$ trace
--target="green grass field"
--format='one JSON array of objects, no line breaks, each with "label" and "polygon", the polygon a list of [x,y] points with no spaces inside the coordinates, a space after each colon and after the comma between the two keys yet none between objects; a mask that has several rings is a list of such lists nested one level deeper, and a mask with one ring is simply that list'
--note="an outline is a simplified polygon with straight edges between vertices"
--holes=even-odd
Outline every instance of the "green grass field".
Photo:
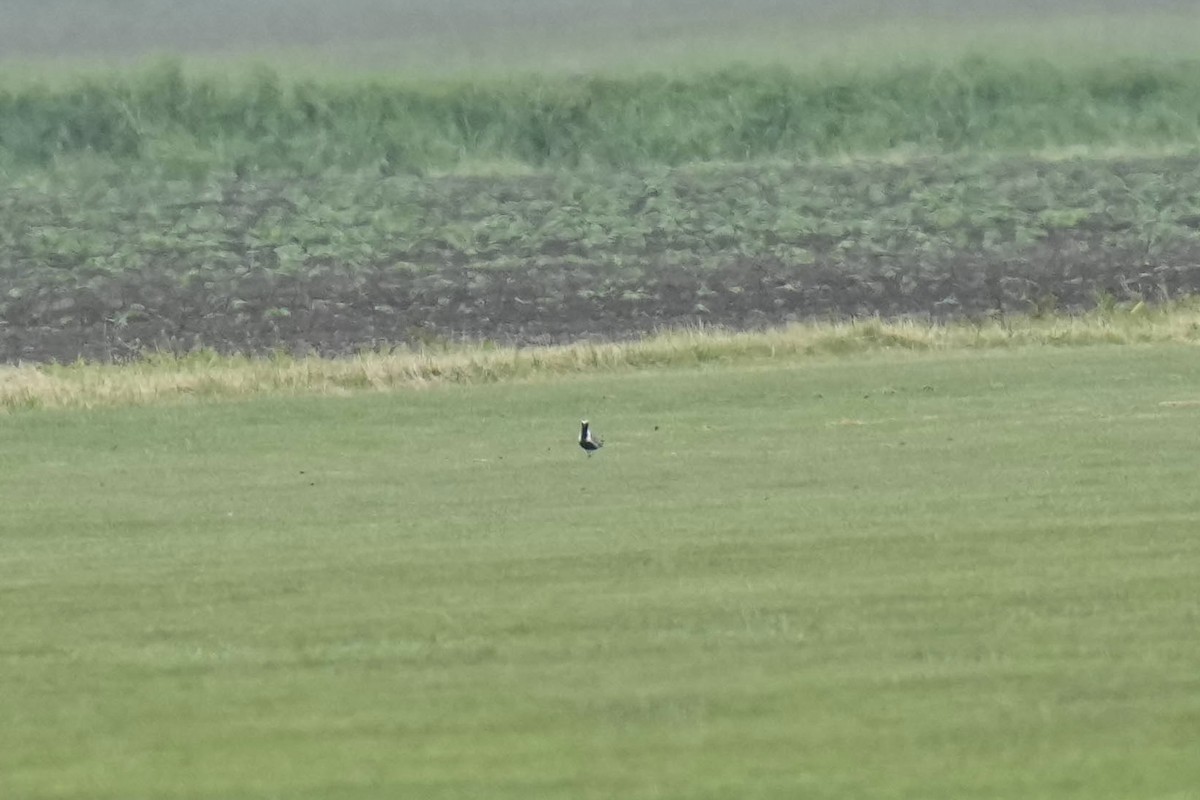
[{"label": "green grass field", "polygon": [[[0,796],[7,798],[761,798],[1191,798],[1200,782],[1195,746],[1199,728],[1200,496],[1194,488],[1200,389],[1194,345],[1160,344],[861,356],[552,377],[342,397],[271,398],[202,405],[11,413],[0,418],[2,637],[0,644]],[[588,415],[609,444],[591,459],[572,444],[578,417]]]}]

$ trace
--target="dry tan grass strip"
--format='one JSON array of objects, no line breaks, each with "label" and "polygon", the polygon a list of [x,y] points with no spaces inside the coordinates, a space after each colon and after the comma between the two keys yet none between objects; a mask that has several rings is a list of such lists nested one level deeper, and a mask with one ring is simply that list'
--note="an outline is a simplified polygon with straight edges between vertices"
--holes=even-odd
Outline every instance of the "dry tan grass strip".
[{"label": "dry tan grass strip", "polygon": [[1152,308],[1140,304],[1136,310],[1038,318],[1024,317],[942,325],[918,321],[859,321],[799,324],[760,332],[732,332],[720,329],[694,328],[669,331],[628,343],[589,343],[539,348],[474,347],[436,352],[404,351],[369,353],[342,359],[221,356],[208,351],[179,356],[156,354],[125,364],[26,365],[0,368],[0,409],[73,408],[232,399],[268,394],[340,394],[452,383],[471,384],[590,372],[847,355],[887,351],[941,351],[1036,346],[1066,346],[1200,341],[1200,303],[1190,302]]}]

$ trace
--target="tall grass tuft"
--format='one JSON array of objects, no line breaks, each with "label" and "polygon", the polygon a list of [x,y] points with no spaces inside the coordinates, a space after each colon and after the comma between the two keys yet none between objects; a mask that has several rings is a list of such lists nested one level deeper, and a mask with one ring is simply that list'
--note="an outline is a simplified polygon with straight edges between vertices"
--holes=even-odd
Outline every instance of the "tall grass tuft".
[{"label": "tall grass tuft", "polygon": [[979,149],[1027,150],[1084,146],[1194,146],[1200,139],[1200,71],[1194,63],[1141,61],[1076,65],[1011,62],[972,56],[949,65],[909,65],[886,71],[793,70],[761,66],[680,75],[540,76],[413,82],[400,79],[286,80],[266,66],[238,75],[188,74],[177,61],[164,61],[150,68],[43,85],[0,78],[0,158],[13,165],[40,166],[66,155],[88,153],[119,160],[143,160],[170,172],[196,168],[309,172],[338,168],[419,171],[490,162],[541,167],[674,165],[699,161],[879,154],[897,150],[939,153]]}]

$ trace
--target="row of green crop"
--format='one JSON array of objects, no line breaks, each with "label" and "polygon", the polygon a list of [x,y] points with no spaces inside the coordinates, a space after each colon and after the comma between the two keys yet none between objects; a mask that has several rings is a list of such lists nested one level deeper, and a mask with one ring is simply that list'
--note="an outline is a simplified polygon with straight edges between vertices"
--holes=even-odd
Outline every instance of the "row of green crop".
[{"label": "row of green crop", "polygon": [[464,336],[523,341],[562,341],[585,335],[626,336],[662,326],[704,321],[738,327],[816,316],[931,314],[938,316],[1087,307],[1102,296],[1133,301],[1171,299],[1200,289],[1200,160],[1193,158],[1057,161],[949,157],[898,162],[858,161],[845,165],[736,165],[481,176],[380,176],[373,170],[299,178],[212,178],[198,184],[109,167],[89,175],[83,168],[31,174],[0,189],[0,360],[126,357],[144,346],[216,346],[233,351],[299,347],[340,354],[381,343]]},{"label": "row of green crop", "polygon": [[333,168],[380,168],[386,172],[452,168],[489,162],[548,167],[626,167],[772,158],[796,159],[905,150],[936,153],[981,149],[1025,150],[1077,146],[1188,146],[1200,143],[1200,70],[1196,64],[1136,62],[1070,67],[1039,63],[1020,64],[976,58],[949,67],[928,65],[859,74],[746,67],[685,76],[571,77],[526,76],[482,81],[423,83],[369,79],[334,82],[290,81],[265,68],[241,77],[191,75],[172,61],[135,72],[109,74],[51,86],[0,81],[0,165],[12,170],[46,165],[63,156],[86,153],[119,160],[145,162],[169,174],[198,175],[214,170],[269,171],[310,174]]},{"label": "row of green crop", "polygon": [[588,265],[641,273],[664,264],[688,264],[698,269],[745,259],[808,265],[818,260],[893,262],[899,271],[972,254],[1003,262],[1052,237],[1091,241],[1154,263],[1164,251],[1200,247],[1200,163],[1195,158],[1059,161],[947,158],[896,163],[861,162],[843,166],[755,165],[497,177],[380,177],[372,171],[337,173],[306,179],[243,181],[230,177],[201,185],[108,171],[86,176],[81,171],[21,183],[0,194],[0,280],[53,284],[148,270],[186,275],[249,269],[296,275],[394,266],[427,274],[448,265],[493,270]]}]

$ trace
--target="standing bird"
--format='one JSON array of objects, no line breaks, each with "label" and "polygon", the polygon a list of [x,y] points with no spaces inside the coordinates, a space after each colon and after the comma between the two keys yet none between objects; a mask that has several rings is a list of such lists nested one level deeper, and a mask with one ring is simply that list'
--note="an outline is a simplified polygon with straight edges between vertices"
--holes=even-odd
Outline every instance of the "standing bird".
[{"label": "standing bird", "polygon": [[578,440],[580,447],[584,449],[589,457],[597,450],[603,446],[603,442],[599,438],[593,437],[587,420],[582,420],[580,432]]}]

